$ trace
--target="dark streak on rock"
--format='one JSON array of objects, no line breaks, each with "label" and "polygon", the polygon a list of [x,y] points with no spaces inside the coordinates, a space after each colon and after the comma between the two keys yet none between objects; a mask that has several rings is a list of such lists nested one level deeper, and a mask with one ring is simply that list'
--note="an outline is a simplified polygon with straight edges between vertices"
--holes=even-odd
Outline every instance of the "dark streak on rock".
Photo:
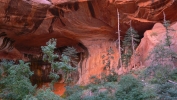
[{"label": "dark streak on rock", "polygon": [[5,22],[6,22],[10,21],[10,17],[11,15],[15,15],[16,17],[15,16],[16,20],[15,18],[16,23],[21,24],[19,25],[23,25],[23,27],[20,32],[17,33],[17,35],[21,35],[27,33],[34,33],[39,27],[43,21],[46,16],[47,11],[49,6],[48,7],[40,8],[35,8],[35,12],[33,17],[32,15],[32,19],[30,21],[34,24],[32,28],[30,30],[29,27],[29,22],[28,24],[27,19],[32,10],[30,9],[32,9],[32,5],[24,1],[20,0],[10,0],[10,1],[6,10],[5,11],[6,17],[5,15],[6,19]]},{"label": "dark streak on rock", "polygon": [[49,8],[49,12],[50,11],[53,16],[54,14],[54,18],[53,18],[49,28],[48,30],[50,34],[51,33],[53,32],[53,24],[56,20],[58,17],[63,26],[66,26],[63,21],[62,21],[60,17],[64,17],[64,11],[62,9],[54,8],[56,7],[52,8]]},{"label": "dark streak on rock", "polygon": [[16,7],[17,9],[19,0],[10,0],[9,4],[8,5],[7,9],[5,9],[5,22],[9,22],[10,20],[10,15],[11,13],[15,13],[16,8],[15,10]]},{"label": "dark streak on rock", "polygon": [[59,13],[57,8],[49,8],[49,12],[50,11],[52,15],[59,17]]},{"label": "dark streak on rock", "polygon": [[0,32],[0,37],[2,37],[8,35],[4,32],[2,32],[1,34]]},{"label": "dark streak on rock", "polygon": [[85,66],[86,66],[87,60],[87,59],[89,55],[88,49],[81,43],[77,44],[85,51],[82,53],[82,61],[80,62],[81,74],[82,76],[82,65],[85,58],[86,60]]},{"label": "dark streak on rock", "polygon": [[68,5],[69,10],[70,9],[72,9],[72,4],[70,2]]},{"label": "dark streak on rock", "polygon": [[50,34],[51,33],[53,32],[53,24],[57,18],[55,16],[52,20],[51,24],[48,30]]},{"label": "dark streak on rock", "polygon": [[11,50],[13,49],[13,46],[15,41],[14,40],[10,40],[10,44],[8,48],[6,49]]},{"label": "dark streak on rock", "polygon": [[1,46],[0,45],[0,50],[3,50],[7,45],[10,40],[10,38],[6,37],[3,39],[3,42]]},{"label": "dark streak on rock", "polygon": [[61,23],[62,23],[63,26],[66,26],[62,20],[60,19],[62,18],[59,18]]},{"label": "dark streak on rock", "polygon": [[39,27],[43,21],[46,16],[46,15],[48,8],[45,8],[41,9],[36,9],[36,11],[35,12],[32,20],[34,24],[34,27],[30,30],[31,32],[29,33],[34,33]]},{"label": "dark streak on rock", "polygon": [[88,6],[92,17],[95,18],[95,12],[91,1],[86,2],[88,3]]},{"label": "dark streak on rock", "polygon": [[64,12],[61,8],[59,11],[60,16],[64,17]]},{"label": "dark streak on rock", "polygon": [[79,8],[79,4],[80,3],[76,2],[74,4],[74,9],[76,12]]}]

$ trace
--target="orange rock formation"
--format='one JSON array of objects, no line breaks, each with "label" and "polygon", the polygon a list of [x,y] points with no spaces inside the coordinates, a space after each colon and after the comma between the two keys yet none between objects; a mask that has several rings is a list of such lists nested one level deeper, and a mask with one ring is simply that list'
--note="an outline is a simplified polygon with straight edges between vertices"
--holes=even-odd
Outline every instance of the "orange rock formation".
[{"label": "orange rock formation", "polygon": [[[17,59],[24,59],[23,55],[26,54],[37,55],[41,55],[40,46],[44,45],[51,38],[55,38],[58,40],[57,47],[72,46],[77,47],[76,49],[81,53],[78,72],[79,72],[79,78],[78,83],[83,85],[89,83],[89,77],[93,75],[99,75],[103,70],[102,56],[107,53],[107,49],[112,48],[116,52],[118,52],[115,42],[117,38],[117,16],[116,11],[118,7],[120,14],[120,26],[122,38],[123,38],[125,32],[129,27],[129,23],[132,19],[132,25],[139,33],[142,37],[145,31],[152,28],[155,23],[163,21],[163,11],[165,12],[166,18],[172,22],[176,21],[177,17],[176,9],[177,9],[177,0],[0,0],[0,37],[2,41],[5,37],[9,37],[6,41],[2,42],[3,47],[1,49],[0,58]],[[116,53],[114,55],[114,60],[111,61],[111,67],[115,69],[116,72],[121,72],[123,70],[118,68],[118,61],[119,55]],[[7,48],[10,44],[14,46],[14,50],[8,50]],[[4,31],[6,35],[1,35]]]}]

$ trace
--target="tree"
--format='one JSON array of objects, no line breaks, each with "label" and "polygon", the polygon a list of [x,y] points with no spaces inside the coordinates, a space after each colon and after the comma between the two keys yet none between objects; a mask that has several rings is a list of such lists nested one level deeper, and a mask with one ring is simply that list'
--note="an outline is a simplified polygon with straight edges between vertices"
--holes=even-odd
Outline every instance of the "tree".
[{"label": "tree", "polygon": [[[52,92],[53,86],[53,85],[49,88],[36,89],[36,86],[32,86],[31,82],[30,81],[30,76],[32,76],[33,72],[30,71],[29,64],[31,63],[26,63],[20,59],[18,64],[16,64],[12,61],[4,60],[3,59],[1,63],[0,61],[0,99],[7,100],[63,100],[57,95],[56,95]],[[56,61],[56,58],[60,57],[56,54],[54,54],[54,50],[56,47],[56,39],[50,39],[48,43],[47,41],[47,46],[42,46],[42,50],[44,53],[43,59],[51,63],[51,72],[49,76],[53,79],[51,83],[53,84],[57,81],[59,77],[57,73],[58,70],[63,70],[67,75],[66,75],[68,79],[68,74],[71,71],[77,69],[70,66],[72,65],[70,64],[75,62],[72,62],[71,57],[76,57],[75,53],[76,53],[75,49],[73,47],[69,47],[65,50],[64,51],[60,58],[60,61]]]},{"label": "tree", "polygon": [[166,29],[166,35],[165,33],[166,37],[165,40],[165,44],[167,47],[168,45],[170,49],[171,43],[171,38],[173,38],[169,35],[169,31],[175,31],[173,29],[169,29],[170,23],[170,21],[166,20],[166,16],[164,12],[163,13],[164,19],[163,24]]},{"label": "tree", "polygon": [[119,13],[117,8],[117,12],[118,22],[118,33],[117,31],[118,37],[118,41],[117,39],[118,45],[119,55],[120,57],[118,62],[120,63],[120,67],[122,68],[122,61],[121,54],[122,56],[121,51],[121,45],[120,41],[121,43],[120,39],[121,35],[120,37],[120,25],[119,21],[120,17],[119,19]]},{"label": "tree", "polygon": [[[134,58],[135,54],[135,48],[137,47],[138,43],[140,40],[137,38],[139,38],[139,34],[138,36],[137,31],[135,31],[133,27],[131,25],[131,20],[130,23],[130,27],[127,31],[123,41],[123,46],[124,50],[123,57],[123,64],[127,67],[129,64],[130,60],[133,55]],[[134,64],[134,61],[133,62]]]},{"label": "tree", "polygon": [[[43,54],[44,52],[43,59],[45,61],[49,61],[47,62],[51,63],[51,71],[49,76],[52,80],[51,85],[52,90],[53,88],[54,83],[58,81],[59,78],[58,71],[61,70],[64,72],[65,72],[65,82],[69,81],[70,80],[69,78],[70,72],[75,70],[77,69],[72,66],[71,67],[71,63],[75,63],[76,64],[75,62],[72,62],[71,57],[73,57],[77,58],[76,54],[74,53],[77,53],[75,49],[73,47],[69,47],[66,49],[64,51],[60,58],[59,57],[59,55],[55,53],[54,52],[55,47],[56,49],[56,44],[57,40],[55,39],[51,39],[45,44],[48,46],[41,46],[42,50]],[[54,60],[56,59],[59,58],[61,60],[59,61]]]},{"label": "tree", "polygon": [[29,67],[29,63],[24,63],[24,61],[20,60],[19,59],[19,64],[16,64],[12,61],[2,60],[1,64],[0,62],[0,67],[2,74],[1,72],[0,85],[0,98],[7,100],[21,100],[27,95],[33,95],[36,87],[31,84],[29,77],[33,74],[30,70]]}]

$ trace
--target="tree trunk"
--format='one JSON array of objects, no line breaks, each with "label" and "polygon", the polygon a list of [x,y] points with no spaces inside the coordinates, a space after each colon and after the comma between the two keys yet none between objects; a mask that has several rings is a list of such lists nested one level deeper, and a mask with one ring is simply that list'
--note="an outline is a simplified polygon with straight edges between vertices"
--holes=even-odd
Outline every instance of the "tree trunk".
[{"label": "tree trunk", "polygon": [[120,30],[119,25],[120,27],[119,21],[120,17],[119,19],[119,13],[117,8],[117,12],[118,22],[118,44],[119,46],[118,47],[120,59],[119,57],[120,65],[121,69],[122,67],[122,63],[121,52],[121,48],[120,44],[121,46],[120,41]]}]

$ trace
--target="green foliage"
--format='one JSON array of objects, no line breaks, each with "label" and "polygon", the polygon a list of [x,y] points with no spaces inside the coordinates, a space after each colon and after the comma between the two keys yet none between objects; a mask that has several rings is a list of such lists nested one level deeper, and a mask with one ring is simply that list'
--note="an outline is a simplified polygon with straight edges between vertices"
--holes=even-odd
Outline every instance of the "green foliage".
[{"label": "green foliage", "polygon": [[151,66],[146,69],[143,73],[143,76],[145,80],[148,80],[152,83],[156,83],[161,84],[165,82],[169,79],[169,74],[170,76],[171,69],[167,67],[163,67],[159,65],[155,66]]},{"label": "green foliage", "polygon": [[[173,70],[168,67],[169,66],[165,67],[160,66],[157,66],[153,67],[148,67],[146,71],[145,69],[145,73],[147,73],[143,75],[147,78],[144,79],[148,79],[149,82],[150,80],[151,85],[155,84],[154,90],[156,91],[154,91],[156,95],[156,100],[176,100],[177,98],[177,90],[176,92],[177,88],[176,84],[177,78],[176,79],[177,75],[177,69],[173,69]],[[173,83],[171,82],[168,81],[173,81]]]},{"label": "green foliage", "polygon": [[122,61],[124,66],[127,67],[129,66],[127,65],[129,65],[132,54],[133,54],[131,49],[126,49],[126,53],[123,53],[122,56]]},{"label": "green foliage", "polygon": [[73,95],[71,94],[77,93],[85,89],[86,88],[79,86],[75,85],[73,86],[66,86],[66,90],[65,95],[68,96]]},{"label": "green foliage", "polygon": [[99,92],[101,93],[98,92],[91,96],[86,96],[82,99],[85,100],[115,100],[115,98],[111,95],[107,95],[110,94],[106,91],[104,92]]},{"label": "green foliage", "polygon": [[101,79],[105,82],[117,82],[118,78],[118,75],[115,71],[115,69],[111,69],[109,74],[107,75],[106,76],[103,72],[102,74],[101,77],[102,75]]},{"label": "green foliage", "polygon": [[114,92],[116,87],[117,87],[117,83],[113,82],[107,82],[103,84],[90,84],[87,86],[82,87],[80,86],[70,86],[66,88],[66,92],[65,92],[68,97],[65,99],[70,100],[115,100]]},{"label": "green foliage", "polygon": [[35,96],[31,95],[26,95],[25,98],[21,99],[24,100],[38,100]]},{"label": "green foliage", "polygon": [[139,38],[139,35],[138,35],[136,30],[132,27],[130,27],[126,32],[123,42],[123,47],[130,47],[131,49],[132,43],[132,38],[135,45],[136,48],[137,43],[135,43],[141,41],[137,38]]},{"label": "green foliage", "polygon": [[47,62],[51,63],[51,70],[50,75],[49,75],[52,80],[51,85],[51,89],[53,89],[53,84],[59,79],[59,75],[57,74],[59,70],[61,70],[65,72],[65,82],[66,82],[70,79],[69,76],[70,72],[76,70],[76,67],[75,69],[72,65],[71,67],[71,63],[75,64],[76,66],[76,62],[74,61],[72,62],[71,58],[75,57],[73,58],[77,59],[76,50],[72,47],[70,47],[66,48],[60,58],[60,61],[55,61],[55,59],[59,57],[59,55],[55,53],[54,52],[55,47],[56,49],[56,44],[57,40],[55,39],[51,39],[45,44],[48,46],[43,46],[41,47],[43,54],[44,52],[43,59],[45,61],[49,61]]},{"label": "green foliage", "polygon": [[169,75],[169,79],[173,81],[176,81],[177,83],[177,69],[175,69],[171,71]]},{"label": "green foliage", "polygon": [[[110,65],[112,59],[114,59],[113,55],[114,53],[113,49],[111,47],[107,50],[107,54],[102,56],[103,62],[103,64],[105,64],[104,69],[105,71],[108,67],[109,70],[111,66]],[[104,59],[105,58],[107,59]]]},{"label": "green foliage", "polygon": [[171,84],[173,83],[166,82],[166,83],[158,85],[156,88],[156,91],[158,95],[158,100],[176,100],[177,98],[177,88],[176,84]]},{"label": "green foliage", "polygon": [[43,56],[43,60],[46,61],[46,59],[49,63],[53,63],[56,58],[58,58],[58,55],[56,54],[54,54],[54,49],[56,48],[56,44],[57,40],[55,39],[51,39],[45,44],[48,46],[41,46],[42,51],[44,54]]},{"label": "green foliage", "polygon": [[118,75],[113,68],[112,70],[111,68],[110,72],[111,73],[107,75],[103,72],[102,74],[101,72],[101,78],[97,78],[99,77],[93,75],[93,76],[90,77],[90,83],[93,84],[103,84],[107,82],[117,82],[118,78]]},{"label": "green foliage", "polygon": [[88,89],[88,87],[84,86],[79,86],[76,85],[72,86],[67,86],[66,89],[65,95],[68,97],[65,99],[70,100],[82,100],[82,95],[84,90]]},{"label": "green foliage", "polygon": [[174,31],[174,30],[169,28],[169,21],[166,21],[165,17],[165,13],[164,16],[164,20],[163,24],[166,29],[166,34],[164,35],[166,35],[165,39],[165,43],[164,44],[161,40],[160,43],[156,45],[154,49],[150,52],[148,58],[147,57],[148,61],[150,59],[152,62],[150,66],[158,66],[156,65],[160,66],[165,67],[167,66],[170,67],[174,67],[173,63],[172,61],[177,58],[177,53],[172,50],[171,48],[172,42],[171,43],[172,36],[170,36],[169,31]]},{"label": "green foliage", "polygon": [[149,60],[149,58],[152,62],[150,66],[154,66],[158,65],[163,66],[173,66],[171,64],[173,59],[177,57],[177,54],[173,51],[167,47],[164,46],[166,45],[161,44],[157,44],[154,49],[150,52],[148,57],[147,60]]},{"label": "green foliage", "polygon": [[73,94],[66,98],[68,99],[65,100],[83,100],[81,99],[82,93],[83,92],[77,92]]},{"label": "green foliage", "polygon": [[42,90],[38,90],[37,93],[36,98],[39,100],[61,100],[63,99],[53,93],[51,90],[52,89],[40,89]]},{"label": "green foliage", "polygon": [[36,96],[30,95],[26,95],[26,97],[22,100],[63,100],[63,99],[59,97],[60,96],[54,94],[51,90],[52,89],[45,88],[41,88],[43,89],[39,89],[37,92]]},{"label": "green foliage", "polygon": [[102,84],[101,79],[100,79],[96,76],[94,75],[90,77],[90,83],[93,84],[101,84],[101,82]]},{"label": "green foliage", "polygon": [[165,42],[165,46],[171,47],[170,46],[172,45],[171,38],[172,40],[172,36],[170,36],[169,32],[172,31],[176,31],[174,29],[170,29],[169,27],[170,25],[170,21],[169,21],[165,19],[165,14],[164,16],[164,20],[163,24],[166,29],[166,35]]},{"label": "green foliage", "polygon": [[71,60],[72,58],[71,63],[75,66],[77,66],[77,62],[78,58],[77,53],[78,53],[74,47],[68,47],[65,49],[64,50],[62,53],[62,54],[68,56],[66,57],[70,57]]},{"label": "green foliage", "polygon": [[138,36],[137,31],[135,31],[133,27],[130,27],[127,31],[124,38],[123,43],[123,51],[124,49],[122,56],[123,65],[126,67],[128,66],[132,55],[133,55],[134,52],[136,47],[137,47],[138,43],[140,40],[137,38],[139,38],[139,34]]},{"label": "green foliage", "polygon": [[117,99],[118,100],[146,100],[146,99],[148,100],[148,98],[153,98],[153,95],[149,95],[147,92],[143,91],[143,84],[132,76],[130,75],[126,75],[124,76],[120,79],[119,86],[115,94],[115,95]]},{"label": "green foliage", "polygon": [[33,74],[30,70],[29,67],[29,63],[23,63],[25,62],[21,60],[20,59],[19,64],[14,64],[14,62],[10,61],[10,62],[6,60],[3,60],[1,63],[1,69],[3,69],[3,75],[0,80],[0,98],[2,98],[6,100],[18,100],[23,98],[27,95],[29,94],[33,94],[35,90],[35,86],[32,86],[31,81],[30,83],[29,77]]},{"label": "green foliage", "polygon": [[105,78],[107,78],[107,82],[116,82],[118,77],[117,73],[112,73],[114,74],[110,74]]}]

